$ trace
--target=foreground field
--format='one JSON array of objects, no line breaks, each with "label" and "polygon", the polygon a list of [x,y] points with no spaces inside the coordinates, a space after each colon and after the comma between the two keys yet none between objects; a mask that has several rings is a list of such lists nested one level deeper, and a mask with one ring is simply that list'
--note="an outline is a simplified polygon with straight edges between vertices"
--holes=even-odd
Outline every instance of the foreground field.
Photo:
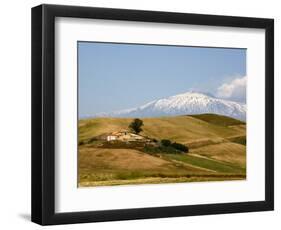
[{"label": "foreground field", "polygon": [[150,153],[143,146],[135,144],[134,145],[121,143],[109,144],[93,139],[93,138],[106,133],[114,132],[127,128],[132,119],[122,118],[98,118],[87,120],[80,120],[79,125],[79,161],[78,170],[79,176],[78,186],[87,186],[139,184],[209,181],[232,180],[246,179],[246,132],[245,123],[231,118],[210,114],[205,115],[147,118],[142,119],[144,123],[143,131],[141,135],[152,138],[156,140],[167,139],[186,144],[190,149],[188,154],[172,154],[165,152]]}]

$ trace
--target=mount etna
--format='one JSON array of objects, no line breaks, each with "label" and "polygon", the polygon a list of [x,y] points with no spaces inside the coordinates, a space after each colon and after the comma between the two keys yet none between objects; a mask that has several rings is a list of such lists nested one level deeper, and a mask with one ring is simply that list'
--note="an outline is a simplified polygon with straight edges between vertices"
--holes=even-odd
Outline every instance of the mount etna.
[{"label": "mount etna", "polygon": [[143,105],[138,107],[105,113],[101,113],[95,114],[89,117],[154,117],[169,116],[184,115],[203,114],[208,113],[222,115],[230,117],[244,121],[246,120],[246,106],[245,104],[233,101],[217,98],[209,94],[194,92],[188,92],[176,95],[152,101]]}]

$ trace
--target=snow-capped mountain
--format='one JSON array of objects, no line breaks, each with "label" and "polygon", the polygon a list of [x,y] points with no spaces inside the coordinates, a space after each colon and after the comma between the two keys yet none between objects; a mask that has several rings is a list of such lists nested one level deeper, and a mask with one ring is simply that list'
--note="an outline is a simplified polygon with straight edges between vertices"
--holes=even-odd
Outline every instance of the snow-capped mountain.
[{"label": "snow-capped mountain", "polygon": [[246,121],[246,105],[244,104],[232,101],[216,98],[208,94],[201,93],[195,92],[188,92],[186,93],[180,94],[166,98],[161,99],[152,101],[139,107],[130,109],[122,110],[109,113],[103,113],[97,114],[93,117],[105,117],[103,116],[112,117],[151,117],[164,116],[185,115],[211,113],[232,117],[241,120]]}]

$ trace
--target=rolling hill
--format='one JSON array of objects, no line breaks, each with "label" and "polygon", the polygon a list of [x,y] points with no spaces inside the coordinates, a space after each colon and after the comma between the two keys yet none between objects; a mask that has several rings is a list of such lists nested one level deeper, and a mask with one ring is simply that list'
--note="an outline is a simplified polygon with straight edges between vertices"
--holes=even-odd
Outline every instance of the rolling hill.
[{"label": "rolling hill", "polygon": [[144,125],[141,135],[158,140],[165,139],[184,144],[188,146],[190,150],[188,154],[170,154],[164,153],[154,154],[150,154],[138,148],[125,147],[100,147],[100,141],[90,142],[93,138],[106,133],[110,133],[129,128],[128,127],[133,118],[102,118],[84,119],[79,121],[79,143],[91,143],[79,145],[79,186],[109,185],[155,183],[183,182],[194,181],[208,181],[245,179],[246,175],[246,141],[246,124],[239,120],[224,116],[212,114],[203,114],[199,115],[187,115],[162,117],[142,118]]}]

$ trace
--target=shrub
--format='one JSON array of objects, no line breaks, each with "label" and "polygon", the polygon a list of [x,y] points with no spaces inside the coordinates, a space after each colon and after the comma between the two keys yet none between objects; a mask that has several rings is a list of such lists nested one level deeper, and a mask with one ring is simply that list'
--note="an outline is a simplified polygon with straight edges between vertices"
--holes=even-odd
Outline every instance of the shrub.
[{"label": "shrub", "polygon": [[171,141],[167,139],[163,139],[162,141],[161,139],[161,143],[162,145],[167,147],[170,146],[172,142]]},{"label": "shrub", "polygon": [[188,153],[187,152],[189,151],[188,147],[182,144],[175,142],[171,144],[171,148],[172,147],[180,151]]}]

